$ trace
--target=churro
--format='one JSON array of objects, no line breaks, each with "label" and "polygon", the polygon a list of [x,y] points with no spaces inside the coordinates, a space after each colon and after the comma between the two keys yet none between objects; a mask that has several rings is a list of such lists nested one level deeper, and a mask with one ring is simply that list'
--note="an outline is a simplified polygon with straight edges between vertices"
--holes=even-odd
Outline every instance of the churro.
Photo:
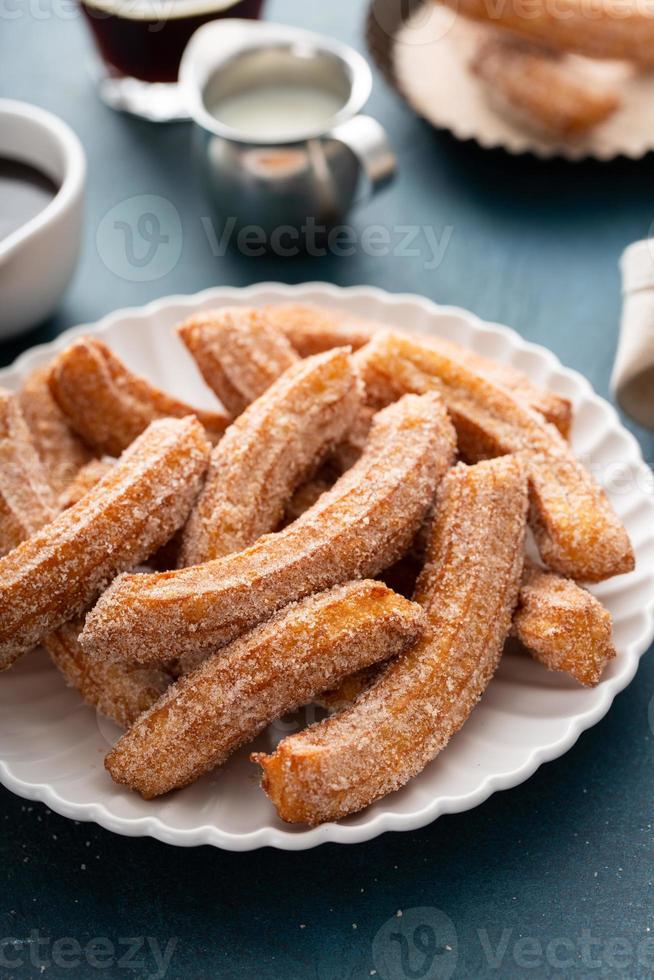
[{"label": "churro", "polygon": [[630,571],[634,566],[633,550],[626,531],[601,488],[574,457],[569,446],[556,429],[525,408],[505,390],[489,381],[464,364],[429,345],[422,345],[407,337],[389,331],[379,335],[356,355],[366,386],[368,397],[377,404],[385,404],[407,391],[420,393],[436,390],[443,398],[456,428],[459,451],[470,462],[507,453],[521,453],[528,473],[531,505],[530,521],[544,564],[563,575],[582,581],[598,581]]},{"label": "churro", "polygon": [[161,669],[134,668],[124,664],[107,662],[95,663],[85,656],[78,642],[78,636],[82,626],[82,620],[67,623],[43,639],[43,643],[53,661],[69,685],[75,688],[89,705],[124,728],[134,723],[141,713],[151,707],[161,696],[172,681],[171,676]]},{"label": "churro", "polygon": [[513,632],[534,658],[550,669],[568,673],[586,686],[593,686],[598,683],[605,667],[617,654],[613,645],[611,616],[596,598],[573,581],[545,571],[529,561],[526,566],[517,610],[514,617]]},{"label": "churro", "polygon": [[425,566],[415,591],[427,615],[426,629],[414,646],[386,667],[378,680],[345,711],[283,740],[273,754],[253,754],[252,759],[263,767],[263,786],[283,820],[311,824],[341,818],[400,788],[428,764],[463,725],[490,681],[499,662],[518,594],[522,569],[528,490],[524,470],[518,457],[510,456],[469,467],[459,463],[445,478],[439,490]]},{"label": "churro", "polygon": [[491,101],[518,121],[556,137],[573,137],[581,135],[613,115],[620,106],[620,100],[615,90],[586,74],[564,54],[539,45],[523,41],[510,35],[504,36],[498,34],[483,40],[475,52],[471,65],[472,72],[485,83],[486,91]]},{"label": "churro", "polygon": [[654,13],[635,0],[559,0],[554,6],[546,0],[531,0],[527,6],[513,3],[496,4],[489,0],[444,0],[445,4],[455,9],[457,13],[477,21],[488,23],[533,41],[541,42],[551,47],[594,58],[631,61],[648,68],[654,67]]},{"label": "churro", "polygon": [[54,518],[56,514],[56,501],[21,410],[18,396],[0,389],[0,556],[12,550],[26,537]]},{"label": "churro", "polygon": [[213,452],[205,484],[183,532],[179,566],[195,565],[241,550],[254,543],[261,535],[276,529],[284,513],[284,509],[294,490],[316,468],[330,448],[337,444],[351,426],[361,406],[363,388],[346,349],[338,348],[294,364],[235,420]]},{"label": "churro", "polygon": [[420,635],[424,611],[377,582],[361,581],[343,585],[287,606],[271,619],[206,660],[197,670],[178,681],[119,741],[104,763],[115,781],[136,789],[146,800],[188,784],[225,761],[236,748],[252,740],[266,725],[302,704],[350,672],[404,652]]},{"label": "churro", "polygon": [[[387,325],[332,309],[308,305],[283,304],[263,307],[268,321],[284,333],[293,346],[303,357],[339,346],[349,346],[356,351],[373,339],[379,332],[388,329]],[[511,366],[480,355],[446,339],[430,334],[415,334],[414,339],[418,342],[434,346],[451,358],[460,359],[492,382],[508,389],[524,404],[543,415],[546,419],[556,425],[564,436],[568,437],[572,415],[571,405],[567,399],[538,387],[522,372]]]},{"label": "churro", "polygon": [[25,380],[19,392],[21,409],[52,489],[57,495],[65,491],[83,466],[92,460],[92,453],[68,424],[65,416],[54,399],[50,390],[49,379],[50,367],[46,366],[33,371]]},{"label": "churro", "polygon": [[264,306],[262,312],[273,326],[284,334],[292,346],[300,356],[305,357],[339,346],[351,346],[354,351],[366,344],[374,335],[378,327],[376,322],[334,309],[311,304],[300,304],[290,303]]},{"label": "churro", "polygon": [[10,666],[19,655],[42,640],[50,632],[81,613],[116,573],[137,565],[169,538],[188,516],[209,458],[209,447],[200,424],[192,417],[185,419],[165,419],[154,422],[104,478],[73,507],[65,511],[0,560],[0,670]]},{"label": "churro", "polygon": [[216,649],[265,619],[286,603],[351,579],[373,576],[404,554],[432,504],[435,489],[452,462],[455,442],[453,430],[440,397],[431,393],[425,397],[406,396],[376,416],[365,452],[357,463],[301,517],[280,532],[264,536],[246,550],[191,568],[151,575],[123,575],[111,585],[88,616],[80,640],[89,655],[120,658],[133,663],[159,663],[162,656],[173,657]]},{"label": "churro", "polygon": [[92,459],[81,468],[63,492],[59,494],[58,505],[60,510],[67,509],[80,501],[84,495],[96,485],[112,468],[114,461],[106,457],[102,459]]},{"label": "churro", "polygon": [[71,426],[96,453],[118,456],[156,419],[168,417],[183,418],[194,414],[204,427],[208,438],[215,443],[220,439],[230,420],[220,409],[208,411],[193,408],[157,389],[144,379],[132,373],[104,343],[95,337],[86,337],[76,341],[56,358],[51,367],[49,377],[52,394]]},{"label": "churro", "polygon": [[177,332],[194,358],[207,384],[218,396],[228,411],[237,416],[252,402],[265,392],[274,381],[298,360],[298,356],[284,336],[260,310],[244,307],[227,307],[192,316],[177,328]]}]

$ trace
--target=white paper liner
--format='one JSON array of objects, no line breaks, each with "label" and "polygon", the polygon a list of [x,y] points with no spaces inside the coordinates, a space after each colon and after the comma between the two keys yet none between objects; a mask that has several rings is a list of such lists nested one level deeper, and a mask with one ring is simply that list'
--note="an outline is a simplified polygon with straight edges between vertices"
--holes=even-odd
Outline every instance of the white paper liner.
[{"label": "white paper liner", "polygon": [[473,139],[485,148],[501,147],[514,154],[530,152],[542,158],[559,156],[572,160],[591,158],[607,161],[621,155],[636,159],[654,148],[654,73],[642,73],[624,63],[575,58],[601,80],[618,84],[623,105],[612,117],[582,137],[566,140],[550,138],[528,128],[493,106],[484,83],[471,74],[468,65],[481,31],[487,33],[488,28],[468,20],[454,11],[427,0],[397,32],[393,52],[394,70],[401,92],[413,108],[435,126],[449,130],[459,139]]}]

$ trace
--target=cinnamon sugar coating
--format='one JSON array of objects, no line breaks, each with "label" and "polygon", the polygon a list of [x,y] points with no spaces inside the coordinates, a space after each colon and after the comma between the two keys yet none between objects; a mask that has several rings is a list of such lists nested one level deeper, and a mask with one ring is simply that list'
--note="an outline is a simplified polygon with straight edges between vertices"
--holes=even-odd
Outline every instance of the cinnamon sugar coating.
[{"label": "cinnamon sugar coating", "polygon": [[63,492],[58,496],[58,506],[61,511],[77,504],[86,493],[94,487],[112,468],[114,461],[105,456],[103,459],[92,459],[81,468]]},{"label": "cinnamon sugar coating", "polygon": [[261,395],[282,374],[298,360],[298,356],[284,336],[260,310],[244,307],[225,307],[192,316],[177,328],[177,332],[194,358],[207,384],[218,396],[229,412],[236,416]]},{"label": "cinnamon sugar coating", "polygon": [[271,619],[207,659],[197,670],[178,681],[119,741],[104,763],[114,779],[135,789],[148,799],[188,784],[225,761],[235,749],[253,739],[270,722],[305,703],[326,686],[334,684],[347,673],[401,653],[417,639],[424,619],[422,609],[377,582],[361,581],[343,585],[289,605]]},{"label": "cinnamon sugar coating", "polygon": [[82,619],[65,624],[42,641],[52,660],[68,684],[76,689],[87,703],[122,727],[127,728],[146,710],[158,700],[173,680],[164,670],[132,667],[124,664],[107,662],[96,663],[85,656],[78,642],[78,636],[82,626]]},{"label": "cinnamon sugar coating", "polygon": [[[389,329],[386,325],[334,309],[317,306],[294,304],[282,304],[263,308],[268,320],[282,331],[296,350],[304,357],[337,346],[351,346],[354,351],[360,349],[380,332]],[[564,436],[568,437],[572,418],[571,402],[561,396],[538,387],[522,372],[515,368],[468,350],[455,343],[433,335],[415,334],[416,342],[434,347],[454,360],[461,360],[492,383],[506,388],[526,406],[538,412],[558,428]]]},{"label": "cinnamon sugar coating", "polygon": [[470,69],[484,84],[491,101],[519,122],[558,138],[575,138],[603,122],[616,112],[621,103],[616,87],[598,81],[595,75],[586,72],[574,60],[547,46],[520,39],[509,33],[489,32],[477,47],[470,62]]},{"label": "cinnamon sugar coating", "polygon": [[21,410],[18,396],[0,389],[0,556],[15,548],[21,541],[53,518],[57,513],[56,501]]},{"label": "cinnamon sugar coating", "polygon": [[237,418],[213,452],[205,484],[183,532],[179,566],[195,565],[241,550],[252,544],[263,534],[275,530],[283,515],[285,506],[293,492],[353,424],[362,402],[362,387],[347,350],[340,348],[299,362],[292,366]]},{"label": "cinnamon sugar coating", "polygon": [[556,429],[525,408],[503,388],[494,385],[470,368],[434,348],[389,331],[382,334],[355,355],[365,381],[368,397],[376,403],[385,404],[406,391],[437,391],[443,398],[456,428],[459,449],[465,459],[472,461],[508,453],[521,453],[528,472],[531,504],[530,521],[543,560],[547,566],[565,576],[584,581],[595,582],[633,570],[634,555],[626,530],[611,506],[604,492],[574,456],[568,444]]},{"label": "cinnamon sugar coating", "polygon": [[649,7],[634,0],[601,0],[589,6],[578,0],[559,0],[554,6],[545,0],[532,0],[527,7],[517,4],[496,4],[488,0],[444,0],[458,15],[492,25],[513,35],[541,43],[555,50],[567,51],[591,58],[632,61],[645,68],[654,68],[654,15]]},{"label": "cinnamon sugar coating", "polygon": [[263,786],[284,821],[312,824],[341,818],[400,788],[431,761],[465,722],[487,686],[497,666],[517,598],[522,570],[527,506],[527,485],[523,468],[518,458],[510,456],[469,467],[459,464],[444,478],[439,491],[425,566],[415,593],[427,612],[427,627],[414,646],[384,669],[379,679],[345,711],[283,740],[272,754],[257,753],[251,757],[263,767]]},{"label": "cinnamon sugar coating", "polygon": [[200,424],[192,417],[185,419],[164,419],[153,423],[100,482],[74,506],[64,512],[0,560],[0,668],[8,667],[21,653],[38,643],[50,632],[82,612],[114,575],[139,563],[165,542],[187,517],[196,496],[208,461],[210,448]]},{"label": "cinnamon sugar coating", "polygon": [[518,607],[514,616],[513,633],[534,657],[549,669],[567,672],[585,686],[594,686],[600,681],[604,668],[616,655],[612,637],[612,623],[610,614],[594,596],[573,581],[545,571],[529,561],[526,566]]},{"label": "cinnamon sugar coating", "polygon": [[[124,726],[129,724],[161,695],[172,679],[162,671],[129,668],[123,664],[96,664],[83,654],[76,639],[83,623],[79,622],[64,625],[44,638],[43,642],[52,660],[62,673],[68,684],[76,688],[86,701],[102,713]],[[0,392],[0,458],[7,459],[7,453],[11,451],[11,458],[32,471],[24,474],[19,493],[0,498],[0,507],[5,507],[21,537],[14,540],[14,546],[53,520],[56,515],[53,492],[48,503],[44,505],[44,488],[48,485],[42,468],[35,480],[33,449],[29,444],[29,433],[21,419],[16,396],[6,397]],[[0,486],[6,484],[10,472],[4,467],[0,467]],[[92,466],[107,466],[98,460],[92,460],[83,467],[77,477]],[[58,507],[63,510],[61,497],[71,493],[75,485],[75,478],[60,497]],[[42,461],[37,458],[38,468]]]},{"label": "cinnamon sugar coating", "polygon": [[50,367],[46,365],[34,371],[25,379],[19,392],[20,405],[42,464],[47,474],[49,483],[55,496],[64,492],[77,475],[80,469],[92,460],[92,452],[71,428],[50,391],[49,379]]},{"label": "cinnamon sugar coating", "polygon": [[315,505],[282,531],[262,537],[246,550],[191,568],[145,576],[123,575],[115,581],[88,615],[80,640],[88,654],[136,663],[159,663],[162,657],[191,656],[222,646],[290,602],[344,581],[373,576],[404,553],[431,506],[436,487],[451,464],[455,445],[453,430],[439,396],[405,396],[376,417],[364,455]]},{"label": "cinnamon sugar coating", "polygon": [[132,373],[102,341],[95,337],[85,337],[75,341],[55,359],[51,367],[49,378],[51,393],[71,426],[91,448],[101,455],[118,456],[156,419],[170,417],[184,418],[194,414],[204,427],[208,438],[214,443],[219,440],[230,420],[217,406],[216,411],[205,411],[191,407],[158,389],[142,378]]}]

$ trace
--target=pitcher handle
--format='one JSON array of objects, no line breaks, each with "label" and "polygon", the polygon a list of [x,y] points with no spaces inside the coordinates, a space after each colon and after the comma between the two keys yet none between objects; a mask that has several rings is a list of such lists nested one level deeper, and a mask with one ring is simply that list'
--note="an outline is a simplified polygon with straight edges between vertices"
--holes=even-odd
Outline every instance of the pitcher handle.
[{"label": "pitcher handle", "polygon": [[346,145],[357,159],[366,181],[366,186],[361,196],[365,201],[392,182],[396,172],[396,158],[384,129],[376,119],[366,115],[357,115],[332,129],[327,135]]}]

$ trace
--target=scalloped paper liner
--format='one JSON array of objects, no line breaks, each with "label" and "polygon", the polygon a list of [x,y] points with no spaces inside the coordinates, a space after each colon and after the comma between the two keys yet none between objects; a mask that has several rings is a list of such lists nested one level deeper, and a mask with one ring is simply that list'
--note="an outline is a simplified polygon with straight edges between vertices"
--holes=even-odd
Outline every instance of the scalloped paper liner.
[{"label": "scalloped paper liner", "polygon": [[[563,157],[573,161],[589,158],[607,161],[621,155],[635,159],[654,149],[654,73],[639,73],[624,63],[578,59],[601,80],[618,83],[623,105],[612,117],[581,138],[570,140],[550,139],[536,131],[532,131],[494,107],[485,90],[484,83],[472,75],[467,66],[479,35],[489,29],[470,21],[454,11],[428,1],[397,26],[390,52],[392,78],[406,100],[418,113],[435,126],[447,129],[461,140],[473,139],[484,148],[503,148],[513,154],[532,153],[541,158]],[[369,35],[375,28],[374,20],[379,17],[379,8],[376,2],[370,10]]]}]

